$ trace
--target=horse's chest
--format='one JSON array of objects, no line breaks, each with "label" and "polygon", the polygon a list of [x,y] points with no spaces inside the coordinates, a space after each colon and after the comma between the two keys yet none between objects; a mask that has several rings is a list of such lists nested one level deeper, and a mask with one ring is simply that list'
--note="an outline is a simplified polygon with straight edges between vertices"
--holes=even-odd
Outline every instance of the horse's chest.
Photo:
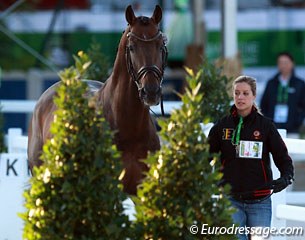
[{"label": "horse's chest", "polygon": [[152,141],[144,140],[142,141],[125,142],[120,141],[116,144],[118,148],[122,153],[123,160],[124,159],[136,160],[146,158],[148,152],[154,152],[160,149],[159,143],[156,141]]},{"label": "horse's chest", "polygon": [[145,144],[139,143],[135,143],[133,144],[119,144],[118,147],[119,150],[122,151],[123,154],[133,155],[135,157],[146,157],[148,151],[155,151],[155,148],[151,146]]}]

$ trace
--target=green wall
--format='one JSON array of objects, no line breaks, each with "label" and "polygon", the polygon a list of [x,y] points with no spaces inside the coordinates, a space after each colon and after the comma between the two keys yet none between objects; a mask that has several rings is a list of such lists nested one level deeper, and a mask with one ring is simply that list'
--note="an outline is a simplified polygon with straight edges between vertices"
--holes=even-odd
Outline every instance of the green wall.
[{"label": "green wall", "polygon": [[[259,31],[240,31],[238,34],[238,45],[244,67],[261,66],[271,66],[275,65],[275,59],[278,52],[283,51],[289,51],[294,55],[297,64],[304,65],[305,47],[305,30],[268,30],[270,31],[261,30]],[[101,44],[102,52],[109,57],[111,64],[114,60],[121,33],[99,33],[75,32],[64,35],[66,45],[70,55],[75,54],[80,50],[87,50],[94,39]],[[19,69],[27,69],[34,66],[37,61],[30,54],[15,43],[2,34],[0,37],[0,52],[1,56],[0,61],[0,65],[4,70]],[[211,59],[215,59],[219,57],[221,52],[220,36],[220,32],[216,31],[211,31],[207,33],[206,55]],[[45,35],[33,33],[16,34],[22,40],[37,51],[40,51]],[[46,57],[51,47],[62,43],[61,35],[55,33],[51,38],[47,50],[43,53]],[[182,60],[183,62],[185,51],[181,46],[180,53],[172,57],[169,51],[169,61],[174,60]]]}]

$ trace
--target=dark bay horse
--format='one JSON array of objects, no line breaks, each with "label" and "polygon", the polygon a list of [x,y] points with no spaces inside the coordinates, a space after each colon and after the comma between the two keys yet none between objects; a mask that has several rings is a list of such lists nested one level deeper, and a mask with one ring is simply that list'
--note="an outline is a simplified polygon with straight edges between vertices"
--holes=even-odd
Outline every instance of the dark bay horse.
[{"label": "dark bay horse", "polygon": [[[110,124],[111,128],[116,130],[114,142],[122,153],[122,159],[125,170],[125,175],[123,179],[124,191],[130,194],[136,194],[136,189],[143,176],[143,172],[149,168],[140,160],[146,158],[148,151],[152,152],[160,149],[160,144],[156,129],[149,112],[149,106],[156,105],[160,102],[161,96],[161,87],[167,55],[167,51],[165,43],[165,37],[159,29],[159,24],[162,18],[162,11],[160,7],[156,6],[152,16],[148,17],[142,16],[136,17],[131,6],[127,6],[125,14],[128,25],[121,38],[119,45],[117,54],[112,73],[104,85],[95,81],[86,81],[89,87],[89,91],[96,96],[98,106],[102,106],[104,115]],[[60,82],[52,86],[41,95],[34,110],[32,120],[29,127],[28,146],[28,156],[30,168],[41,165],[40,155],[42,151],[42,147],[46,140],[52,137],[49,130],[54,117],[53,113],[56,107],[52,99],[56,93],[56,87]]]}]

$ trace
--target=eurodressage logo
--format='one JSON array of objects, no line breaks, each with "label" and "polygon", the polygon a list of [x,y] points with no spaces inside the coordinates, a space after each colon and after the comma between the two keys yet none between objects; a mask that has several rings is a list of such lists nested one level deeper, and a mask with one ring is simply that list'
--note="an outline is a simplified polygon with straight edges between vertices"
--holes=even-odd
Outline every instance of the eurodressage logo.
[{"label": "eurodressage logo", "polygon": [[232,128],[224,128],[223,131],[223,135],[222,139],[225,140],[231,140],[233,135],[234,129]]}]

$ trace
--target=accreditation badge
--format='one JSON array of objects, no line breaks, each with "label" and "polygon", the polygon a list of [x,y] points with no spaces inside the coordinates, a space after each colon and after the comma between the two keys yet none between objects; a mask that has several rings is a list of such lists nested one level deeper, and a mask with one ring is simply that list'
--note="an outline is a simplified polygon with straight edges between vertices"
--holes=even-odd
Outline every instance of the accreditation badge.
[{"label": "accreditation badge", "polygon": [[239,150],[239,157],[242,158],[253,158],[260,159],[262,158],[263,146],[263,142],[255,141],[240,141]]},{"label": "accreditation badge", "polygon": [[274,122],[279,123],[286,123],[288,119],[288,105],[284,104],[277,104],[275,107],[274,118]]}]

